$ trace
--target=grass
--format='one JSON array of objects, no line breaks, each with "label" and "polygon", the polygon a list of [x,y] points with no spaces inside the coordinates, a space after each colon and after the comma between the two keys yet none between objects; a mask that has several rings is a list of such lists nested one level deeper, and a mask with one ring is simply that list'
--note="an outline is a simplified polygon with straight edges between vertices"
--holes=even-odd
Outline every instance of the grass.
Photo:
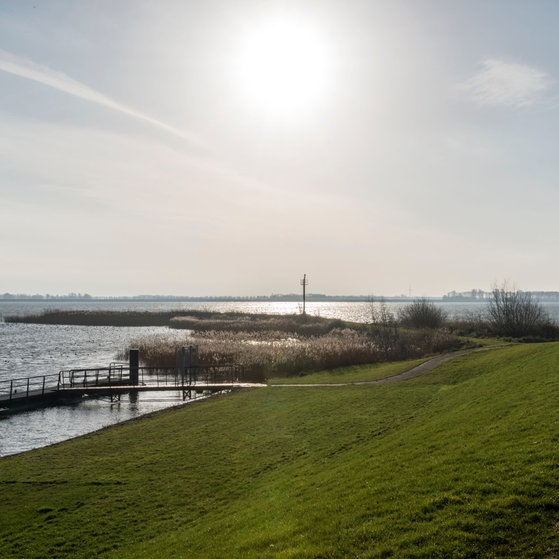
[{"label": "grass", "polygon": [[[0,460],[0,556],[8,558],[154,558],[158,557],[237,558],[477,558],[522,557],[551,559],[559,555],[559,470],[556,451],[559,438],[559,344],[520,345],[462,356],[423,376],[400,383],[367,386],[261,389],[198,403],[131,422],[64,443]],[[347,379],[349,374],[382,374],[367,366],[329,378]],[[391,374],[400,366],[390,364],[384,372]]]},{"label": "grass", "polygon": [[355,365],[343,367],[311,373],[295,377],[280,377],[268,379],[270,384],[298,384],[349,383],[374,381],[385,378],[397,375],[410,369],[426,361],[427,358],[405,361],[400,361],[389,363],[376,363],[368,365]]}]

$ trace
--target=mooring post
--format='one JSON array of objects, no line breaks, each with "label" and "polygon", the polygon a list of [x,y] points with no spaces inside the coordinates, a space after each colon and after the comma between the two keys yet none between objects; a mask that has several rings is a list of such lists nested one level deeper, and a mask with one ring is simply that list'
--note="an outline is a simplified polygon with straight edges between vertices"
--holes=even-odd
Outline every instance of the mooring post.
[{"label": "mooring post", "polygon": [[129,384],[135,386],[139,384],[139,349],[129,349]]},{"label": "mooring post", "polygon": [[185,378],[186,356],[186,348],[183,346],[177,353],[177,382],[183,387],[185,383]]},{"label": "mooring post", "polygon": [[188,361],[188,379],[190,386],[196,382],[196,369],[198,365],[198,350],[197,346],[189,346]]}]

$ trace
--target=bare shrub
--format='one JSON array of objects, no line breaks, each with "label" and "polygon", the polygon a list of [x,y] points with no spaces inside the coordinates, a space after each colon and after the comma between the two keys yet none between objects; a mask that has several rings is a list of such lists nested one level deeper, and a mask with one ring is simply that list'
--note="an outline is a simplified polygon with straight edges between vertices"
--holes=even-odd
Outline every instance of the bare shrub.
[{"label": "bare shrub", "polygon": [[470,311],[465,313],[462,317],[453,319],[447,323],[447,326],[452,333],[459,336],[465,336],[479,338],[493,336],[489,322],[485,313]]},{"label": "bare shrub", "polygon": [[402,325],[414,328],[440,328],[444,323],[446,319],[446,313],[432,302],[424,298],[413,301],[401,309],[399,315],[399,320]]}]

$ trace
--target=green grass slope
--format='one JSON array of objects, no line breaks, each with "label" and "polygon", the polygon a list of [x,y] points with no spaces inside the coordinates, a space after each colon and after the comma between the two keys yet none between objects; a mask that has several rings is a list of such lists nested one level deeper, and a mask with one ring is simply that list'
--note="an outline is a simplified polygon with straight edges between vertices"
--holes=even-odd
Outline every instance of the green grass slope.
[{"label": "green grass slope", "polygon": [[553,559],[559,555],[559,450],[559,344],[516,346],[459,357],[417,379],[382,385],[335,387],[271,387],[199,403],[123,425],[59,445],[0,460],[0,557],[213,558],[471,558],[512,557]]}]

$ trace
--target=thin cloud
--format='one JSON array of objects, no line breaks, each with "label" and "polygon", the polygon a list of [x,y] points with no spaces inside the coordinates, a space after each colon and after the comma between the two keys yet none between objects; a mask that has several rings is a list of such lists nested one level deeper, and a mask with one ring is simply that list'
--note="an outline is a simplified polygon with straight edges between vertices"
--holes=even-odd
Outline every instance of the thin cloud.
[{"label": "thin cloud", "polygon": [[34,62],[17,56],[4,50],[0,50],[0,70],[5,72],[43,84],[65,93],[116,111],[166,131],[187,141],[198,146],[202,146],[202,142],[197,137],[130,108],[93,89],[61,72],[56,71]]},{"label": "thin cloud", "polygon": [[532,105],[540,101],[544,93],[550,88],[551,82],[548,74],[536,68],[520,63],[504,61],[499,59],[486,59],[482,61],[480,71],[467,81],[460,84],[460,88],[468,93],[471,99],[482,105],[504,106],[514,108],[520,108]]}]

